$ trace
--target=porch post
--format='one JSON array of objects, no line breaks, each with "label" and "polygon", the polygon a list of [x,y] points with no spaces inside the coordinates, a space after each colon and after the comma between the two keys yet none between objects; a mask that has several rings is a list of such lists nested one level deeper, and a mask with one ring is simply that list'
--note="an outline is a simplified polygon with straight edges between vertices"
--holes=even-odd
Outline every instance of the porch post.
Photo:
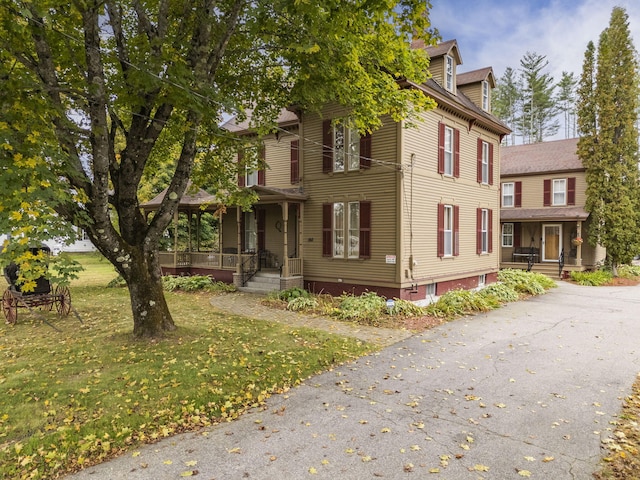
[{"label": "porch post", "polygon": [[241,225],[242,227],[241,217],[242,213],[241,209],[238,205],[236,208],[237,232],[237,254],[236,273],[241,274],[241,266],[242,268],[241,261],[242,259],[241,254],[242,236]]},{"label": "porch post", "polygon": [[174,214],[174,265],[173,263],[174,269],[177,268],[177,264],[178,244],[178,216],[179,214],[177,208]]},{"label": "porch post", "polygon": [[188,228],[188,237],[187,248],[189,252],[193,252],[192,241],[192,233],[191,229],[192,219],[192,213],[190,210],[187,212]]},{"label": "porch post", "polygon": [[[576,246],[576,265],[581,267],[582,263],[582,246],[581,244]],[[582,221],[577,221],[576,231],[577,233],[577,237],[583,238],[582,237],[581,229],[582,227]]]},{"label": "porch post", "polygon": [[301,202],[297,204],[299,209],[297,210],[298,216],[297,220],[298,222],[298,227],[297,231],[298,235],[297,242],[297,256],[300,260],[300,275],[304,275],[303,268],[304,263],[302,259],[303,259],[303,232],[304,204],[305,203]]},{"label": "porch post", "polygon": [[283,213],[283,244],[282,275],[283,277],[288,278],[289,276],[288,250],[288,210],[289,204],[286,200],[281,204]]}]

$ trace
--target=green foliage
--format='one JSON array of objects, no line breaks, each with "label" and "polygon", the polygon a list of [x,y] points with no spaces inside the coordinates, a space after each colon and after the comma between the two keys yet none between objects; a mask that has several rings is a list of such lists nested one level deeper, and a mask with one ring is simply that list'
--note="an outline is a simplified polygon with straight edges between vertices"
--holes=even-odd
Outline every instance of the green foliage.
[{"label": "green foliage", "polygon": [[611,272],[606,270],[594,270],[596,271],[585,272],[571,271],[571,279],[577,283],[581,285],[592,286],[600,286],[608,283],[612,280],[613,276]]},{"label": "green foliage", "polygon": [[527,272],[523,270],[515,269],[503,269],[498,274],[498,280],[509,286],[518,293],[537,295],[544,294],[547,289],[555,287],[556,285],[554,281],[545,275],[533,272]]},{"label": "green foliage", "polygon": [[189,276],[162,276],[163,288],[167,291],[172,291],[179,290],[187,292],[199,291],[199,290],[223,292],[232,292],[236,290],[234,285],[229,284],[222,282],[216,282],[211,277],[204,275],[193,275]]},{"label": "green foliage", "polygon": [[608,27],[600,34],[597,52],[592,41],[587,47],[578,92],[578,124],[581,135],[578,145],[578,154],[585,166],[587,184],[585,208],[590,214],[588,242],[592,245],[599,244],[606,248],[609,261],[615,276],[617,265],[630,261],[640,250],[640,185],[638,179],[638,132],[637,125],[640,90],[637,54],[629,30],[627,14],[623,8],[613,7]]},{"label": "green foliage", "polygon": [[484,295],[474,291],[459,289],[461,290],[451,290],[439,297],[438,301],[427,306],[427,312],[431,315],[441,318],[451,318],[475,312],[482,312],[491,310],[500,306],[500,302],[495,297]]},{"label": "green foliage", "polygon": [[394,305],[390,312],[391,315],[394,315],[406,317],[418,317],[426,315],[425,308],[421,307],[410,301],[401,299],[394,299],[395,301]]},{"label": "green foliage", "polygon": [[626,278],[633,278],[640,277],[640,265],[623,264],[619,266],[617,272],[619,277]]},{"label": "green foliage", "polygon": [[333,315],[342,320],[352,320],[358,322],[363,322],[375,325],[380,317],[386,312],[386,300],[382,297],[378,296],[375,292],[366,292],[359,296],[344,294],[339,298],[339,303],[338,308]]},{"label": "green foliage", "polygon": [[126,282],[122,276],[120,275],[119,275],[114,278],[107,284],[107,288],[117,288],[126,287]]},{"label": "green foliage", "polygon": [[481,290],[479,292],[480,295],[493,297],[498,301],[502,303],[514,302],[518,300],[520,296],[516,290],[510,285],[506,283],[494,283],[485,287]]},{"label": "green foliage", "polygon": [[301,297],[304,298],[310,298],[310,293],[303,289],[298,287],[292,287],[292,288],[276,292],[274,293],[277,298],[286,302],[290,302],[291,300],[296,299]]},{"label": "green foliage", "polygon": [[287,303],[287,309],[292,311],[296,311],[315,310],[318,306],[318,302],[315,298],[306,296],[292,297]]}]

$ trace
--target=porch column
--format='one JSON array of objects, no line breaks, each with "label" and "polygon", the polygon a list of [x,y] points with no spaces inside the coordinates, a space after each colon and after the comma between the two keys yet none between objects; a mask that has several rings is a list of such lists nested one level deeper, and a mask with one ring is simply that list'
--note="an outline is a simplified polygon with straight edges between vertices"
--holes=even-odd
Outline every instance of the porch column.
[{"label": "porch column", "polygon": [[174,265],[173,263],[174,269],[177,268],[178,248],[178,217],[179,213],[176,207],[176,211],[174,213]]},{"label": "porch column", "polygon": [[193,252],[192,241],[192,213],[190,210],[187,213],[188,227],[188,237],[187,248],[189,252]]},{"label": "porch column", "polygon": [[[582,244],[576,246],[576,265],[581,267],[582,263]],[[576,231],[577,233],[577,237],[578,237],[582,238],[582,234],[581,230],[582,226],[582,221],[577,221]]]},{"label": "porch column", "polygon": [[236,273],[241,274],[241,267],[242,267],[241,263],[242,258],[241,256],[242,234],[243,232],[241,231],[242,221],[241,222],[242,210],[238,205],[236,208],[237,232],[237,254]]},{"label": "porch column", "polygon": [[304,204],[305,203],[301,202],[297,204],[298,206],[298,231],[297,229],[298,236],[297,240],[298,244],[297,252],[297,256],[300,260],[300,275],[304,275],[303,268],[304,263],[302,259],[303,259],[303,232]]},{"label": "porch column", "polygon": [[282,263],[283,261],[282,270],[282,276],[288,279],[289,275],[288,252],[288,209],[289,205],[287,201],[282,202],[283,218],[283,256]]}]

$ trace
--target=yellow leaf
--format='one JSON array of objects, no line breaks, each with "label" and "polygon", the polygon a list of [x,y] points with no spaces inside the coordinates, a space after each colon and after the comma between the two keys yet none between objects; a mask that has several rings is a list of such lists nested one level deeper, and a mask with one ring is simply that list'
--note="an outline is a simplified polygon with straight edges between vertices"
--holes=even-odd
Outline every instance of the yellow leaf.
[{"label": "yellow leaf", "polygon": [[228,449],[228,453],[232,453],[239,454],[241,453],[241,449],[238,447],[236,447],[229,450]]},{"label": "yellow leaf", "polygon": [[325,459],[323,459],[321,463],[324,465],[328,465],[329,464],[329,460]]},{"label": "yellow leaf", "polygon": [[390,428],[386,427],[385,427],[381,429],[381,433],[389,433],[391,431]]},{"label": "yellow leaf", "polygon": [[482,471],[486,472],[489,471],[489,467],[481,464],[476,464],[475,466],[474,464],[473,470],[478,471]]},{"label": "yellow leaf", "polygon": [[546,463],[550,462],[554,460],[554,457],[552,456],[549,456],[545,457],[542,461]]},{"label": "yellow leaf", "polygon": [[185,462],[185,465],[188,466],[193,466],[197,465],[197,461],[196,460],[192,460],[192,461]]},{"label": "yellow leaf", "polygon": [[372,460],[372,457],[368,456],[363,456],[362,458],[362,462],[368,462]]},{"label": "yellow leaf", "polygon": [[316,468],[312,467],[309,468],[309,473],[312,474],[317,474],[317,472]]},{"label": "yellow leaf", "polygon": [[132,457],[136,457],[140,456],[140,453],[141,452],[137,451],[132,453]]},{"label": "yellow leaf", "polygon": [[519,470],[517,471],[518,475],[519,475],[523,477],[529,477],[531,476],[531,472],[527,470]]},{"label": "yellow leaf", "polygon": [[173,462],[170,460],[165,460],[163,463],[166,465],[171,465]]},{"label": "yellow leaf", "polygon": [[525,460],[532,462],[536,460],[534,457],[528,456],[524,456]]},{"label": "yellow leaf", "polygon": [[440,473],[440,469],[436,467],[437,468],[431,468],[429,471],[429,473],[435,474],[436,473]]},{"label": "yellow leaf", "polygon": [[180,474],[180,477],[187,477],[195,475],[193,470],[187,470],[189,471],[185,471]]}]

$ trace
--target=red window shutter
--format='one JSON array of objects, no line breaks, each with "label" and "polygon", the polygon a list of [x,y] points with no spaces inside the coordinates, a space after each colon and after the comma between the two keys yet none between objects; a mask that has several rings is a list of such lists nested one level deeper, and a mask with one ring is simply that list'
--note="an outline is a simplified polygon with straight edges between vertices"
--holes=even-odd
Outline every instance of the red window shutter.
[{"label": "red window shutter", "polygon": [[257,236],[257,247],[259,251],[265,250],[265,238],[266,216],[266,210],[262,209],[256,209]]},{"label": "red window shutter", "polygon": [[522,205],[522,182],[520,181],[516,181],[515,184],[515,197],[514,206],[517,207],[521,207]]},{"label": "red window shutter", "polygon": [[299,183],[299,140],[294,140],[291,142],[290,163],[290,181],[293,185]]},{"label": "red window shutter", "polygon": [[371,201],[362,201],[360,204],[360,220],[359,243],[359,258],[371,258]]},{"label": "red window shutter", "polygon": [[576,178],[574,177],[569,177],[567,180],[567,204],[570,205],[575,205],[575,196],[576,182]]},{"label": "red window shutter", "polygon": [[489,209],[488,212],[488,252],[492,254],[493,248],[493,213],[491,209]]},{"label": "red window shutter", "polygon": [[519,223],[514,223],[513,226],[513,246],[516,247],[520,247],[521,245],[521,224]]},{"label": "red window shutter", "polygon": [[437,217],[437,257],[444,257],[444,218],[445,204],[438,204]]},{"label": "red window shutter", "polygon": [[453,256],[459,256],[459,206],[453,206],[454,223],[454,227],[453,238],[454,242],[453,249]]},{"label": "red window shutter", "polygon": [[244,165],[243,164],[244,153],[242,150],[238,152],[238,186],[243,188],[246,184],[246,170]]},{"label": "red window shutter", "polygon": [[322,169],[323,173],[330,173],[333,169],[333,128],[330,120],[324,120],[322,124],[323,157]]},{"label": "red window shutter", "polygon": [[493,155],[494,147],[492,143],[489,143],[489,184],[492,185],[494,184],[493,177],[494,170],[494,166]]},{"label": "red window shutter", "polygon": [[454,177],[459,178],[460,176],[460,132],[458,129],[454,129]]},{"label": "red window shutter", "polygon": [[476,253],[481,255],[482,251],[482,209],[477,207],[476,212]]},{"label": "red window shutter", "polygon": [[438,173],[443,174],[445,170],[444,166],[445,142],[445,124],[440,121],[438,128],[439,128],[438,135]]},{"label": "red window shutter", "polygon": [[478,138],[477,141],[477,181],[478,183],[482,183],[482,139]]},{"label": "red window shutter", "polygon": [[333,206],[332,202],[323,204],[322,223],[322,255],[326,257],[332,257],[332,226]]},{"label": "red window shutter", "polygon": [[266,156],[265,149],[265,145],[260,145],[258,153],[259,157],[258,174],[258,185],[263,186],[265,185],[265,160]]},{"label": "red window shutter", "polygon": [[551,204],[551,180],[549,179],[545,179],[544,181],[543,198],[543,205],[546,206],[550,206]]},{"label": "red window shutter", "polygon": [[371,167],[371,134],[367,134],[360,137],[360,169],[367,169]]}]

